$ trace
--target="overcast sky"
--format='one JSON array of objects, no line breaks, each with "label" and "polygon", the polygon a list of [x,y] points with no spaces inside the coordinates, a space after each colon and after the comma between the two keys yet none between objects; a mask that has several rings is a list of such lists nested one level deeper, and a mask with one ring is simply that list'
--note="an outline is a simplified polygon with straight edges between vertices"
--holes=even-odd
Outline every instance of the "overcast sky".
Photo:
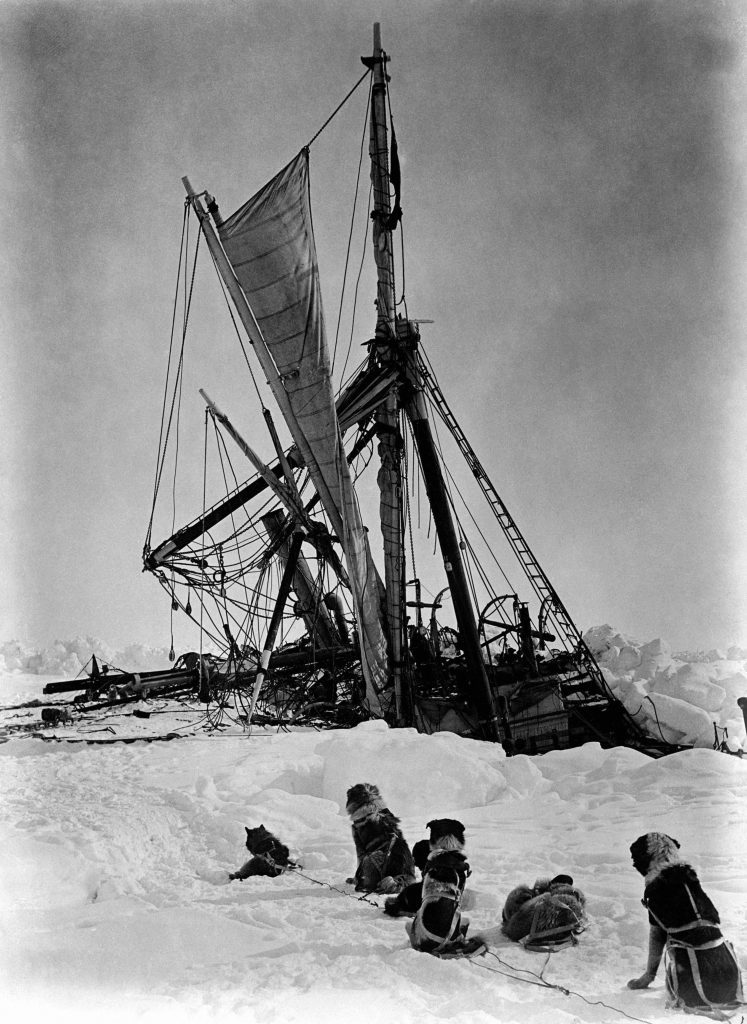
[{"label": "overcast sky", "polygon": [[[435,323],[424,328],[424,345],[455,413],[500,493],[581,630],[605,621],[643,641],[662,635],[677,649],[747,643],[745,288],[745,7],[739,3],[544,0],[441,2],[334,0],[169,2],[6,0],[0,4],[4,218],[2,237],[2,598],[0,636],[42,643],[82,632],[117,642],[169,643],[169,608],[158,585],[140,569],[149,516],[183,207],[182,175],[217,195],[225,215],[233,211],[306,143],[362,73],[377,18],[390,59],[392,105],[402,160],[408,308]],[[312,191],[328,324],[333,324],[366,96],[361,91],[311,149]],[[209,311],[197,315],[205,353],[194,380],[222,405]],[[361,300],[361,343],[374,326],[371,299]]]}]

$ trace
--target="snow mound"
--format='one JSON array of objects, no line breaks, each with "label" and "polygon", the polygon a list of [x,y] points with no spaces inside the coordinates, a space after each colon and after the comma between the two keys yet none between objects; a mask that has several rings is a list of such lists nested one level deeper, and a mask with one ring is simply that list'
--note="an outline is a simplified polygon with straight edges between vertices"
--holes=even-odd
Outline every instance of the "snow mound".
[{"label": "snow mound", "polygon": [[654,737],[680,744],[709,748],[724,743],[730,751],[747,750],[744,716],[737,702],[742,697],[747,697],[747,662],[741,649],[732,646],[726,653],[717,651],[672,654],[669,644],[660,638],[642,644],[607,625],[591,628],[582,638],[596,658],[611,690],[636,720]]}]

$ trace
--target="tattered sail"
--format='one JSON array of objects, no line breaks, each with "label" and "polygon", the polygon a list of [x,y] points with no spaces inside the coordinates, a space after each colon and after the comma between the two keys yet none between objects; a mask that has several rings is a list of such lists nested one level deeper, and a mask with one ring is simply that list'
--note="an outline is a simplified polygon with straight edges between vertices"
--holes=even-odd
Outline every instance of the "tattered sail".
[{"label": "tattered sail", "polygon": [[222,245],[250,305],[268,351],[277,370],[278,379],[270,384],[282,387],[288,399],[286,417],[291,434],[302,455],[345,554],[359,627],[362,662],[369,705],[374,714],[381,711],[382,693],[388,682],[387,647],[381,608],[380,585],[360,515],[345,454],[335,408],[310,209],[308,175],[308,153],[304,150],[257,194],[218,227]]}]

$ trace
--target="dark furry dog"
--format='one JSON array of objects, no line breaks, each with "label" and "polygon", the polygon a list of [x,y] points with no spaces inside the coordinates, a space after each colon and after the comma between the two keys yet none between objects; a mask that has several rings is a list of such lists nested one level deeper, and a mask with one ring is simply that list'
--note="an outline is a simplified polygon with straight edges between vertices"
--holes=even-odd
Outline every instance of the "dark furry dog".
[{"label": "dark furry dog", "polygon": [[261,824],[256,828],[245,828],[246,836],[246,848],[254,855],[239,870],[229,875],[229,880],[242,879],[252,876],[265,876],[276,877],[288,869],[302,866],[289,859],[289,849]]},{"label": "dark furry dog", "polygon": [[[411,915],[417,913],[422,901],[422,881],[410,884],[395,896],[387,898],[384,908],[385,912],[391,916]],[[425,875],[429,857],[435,848],[430,839],[416,841],[412,849],[413,860],[422,877]],[[438,823],[449,823],[442,827],[455,829],[454,835],[461,836],[462,846],[464,839],[464,826],[458,821],[451,819],[437,819]],[[465,857],[465,880],[470,871]],[[430,829],[434,825],[438,825],[435,821],[428,823],[426,827]],[[462,891],[464,887],[464,880],[461,885]]]},{"label": "dark furry dog", "polygon": [[[417,912],[422,900],[422,880],[408,885],[399,893],[386,899],[384,908],[385,912],[391,916],[411,915]],[[413,862],[423,876],[431,848],[429,840],[419,840],[412,847]]]},{"label": "dark furry dog", "polygon": [[415,867],[412,854],[402,834],[399,821],[385,805],[377,787],[370,783],[355,784],[347,791],[346,807],[351,823],[357,858],[356,875],[347,882],[354,882],[356,891],[396,893],[415,881]]},{"label": "dark furry dog", "polygon": [[573,886],[573,879],[567,875],[559,875],[552,879],[538,879],[531,888],[527,885],[519,885],[508,894],[502,915],[502,931],[510,939],[520,942],[528,949],[547,949],[576,942],[577,934],[586,928],[585,898],[582,892]]},{"label": "dark furry dog", "polygon": [[[458,953],[466,948],[466,933],[470,923],[461,916],[460,904],[467,878],[471,872],[464,850],[464,824],[454,819],[436,819],[426,824],[430,831],[429,853],[423,869],[423,877],[418,901],[417,886],[412,886],[402,902],[406,906],[417,904],[414,918],[407,928],[411,944],[416,950],[432,953]],[[386,907],[387,913],[403,912]]]},{"label": "dark furry dog", "polygon": [[721,934],[719,913],[703,890],[695,870],[678,856],[679,842],[666,834],[652,832],[638,838],[630,847],[633,865],[645,878],[643,905],[648,909],[650,929],[647,965],[643,975],[628,982],[628,988],[644,989],[654,980],[663,953],[665,957],[665,981],[668,998],[667,1006],[726,1020],[725,1013],[745,1005],[739,964],[732,945]]}]

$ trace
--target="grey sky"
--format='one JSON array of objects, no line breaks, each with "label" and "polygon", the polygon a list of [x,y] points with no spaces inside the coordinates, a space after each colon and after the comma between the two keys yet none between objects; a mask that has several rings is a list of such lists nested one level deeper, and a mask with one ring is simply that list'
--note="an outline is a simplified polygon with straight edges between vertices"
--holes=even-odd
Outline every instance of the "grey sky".
[{"label": "grey sky", "polygon": [[[423,341],[453,410],[579,627],[607,622],[644,640],[661,635],[676,647],[746,644],[744,286],[745,240],[745,9],[741,3],[615,2],[332,2],[19,2],[0,3],[5,222],[3,236],[3,591],[0,635],[40,641],[85,632],[110,641],[168,642],[168,601],[139,567],[152,490],[183,201],[182,175],[215,193],[228,214],[298,151],[360,76],[376,18],[391,59],[392,104],[403,166],[408,305],[412,314],[434,320]],[[361,94],[312,149],[312,189],[328,324],[333,330],[364,99]],[[196,316],[205,351],[192,387],[212,387],[210,308]],[[357,315],[364,341],[369,298]]]}]

